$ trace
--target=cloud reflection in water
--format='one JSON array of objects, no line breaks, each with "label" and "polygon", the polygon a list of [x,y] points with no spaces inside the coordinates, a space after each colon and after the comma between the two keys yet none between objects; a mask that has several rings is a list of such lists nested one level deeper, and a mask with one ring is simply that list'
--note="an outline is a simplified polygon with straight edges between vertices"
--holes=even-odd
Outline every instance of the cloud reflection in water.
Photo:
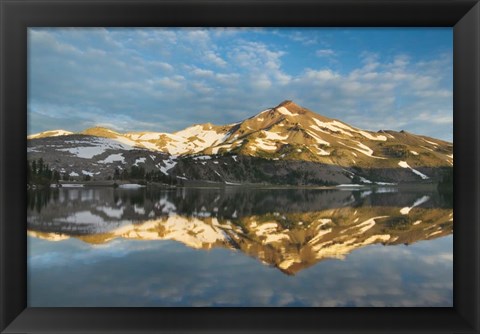
[{"label": "cloud reflection in water", "polygon": [[[400,212],[403,207],[410,206],[424,194],[373,193],[363,197],[351,192],[305,192],[298,196],[287,196],[284,191],[259,194],[222,193],[217,190],[209,190],[201,195],[195,191],[177,197],[175,193],[119,198],[123,195],[106,188],[97,196],[78,196],[67,211],[63,212],[62,195],[51,201],[39,211],[29,211],[29,306],[452,306],[453,294],[452,208],[437,196],[430,194],[430,200],[411,209],[407,215]],[[70,221],[73,214],[86,210],[99,216],[99,220],[84,224]],[[237,202],[235,218],[227,207]],[[165,204],[177,211],[164,212]],[[118,211],[108,217],[109,207]],[[275,198],[285,205],[275,205]],[[258,201],[251,202],[249,196],[254,196]],[[152,210],[156,217],[147,217]]]}]

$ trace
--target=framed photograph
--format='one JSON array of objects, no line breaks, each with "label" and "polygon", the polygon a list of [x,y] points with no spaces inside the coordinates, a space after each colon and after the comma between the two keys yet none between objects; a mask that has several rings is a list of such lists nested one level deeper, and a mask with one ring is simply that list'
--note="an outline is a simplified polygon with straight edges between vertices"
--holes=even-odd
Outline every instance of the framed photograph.
[{"label": "framed photograph", "polygon": [[4,333],[79,332],[438,332],[479,333],[479,220],[480,4],[476,1],[299,1],[295,2],[145,1],[1,1],[1,160],[0,179],[1,294],[0,331]]}]

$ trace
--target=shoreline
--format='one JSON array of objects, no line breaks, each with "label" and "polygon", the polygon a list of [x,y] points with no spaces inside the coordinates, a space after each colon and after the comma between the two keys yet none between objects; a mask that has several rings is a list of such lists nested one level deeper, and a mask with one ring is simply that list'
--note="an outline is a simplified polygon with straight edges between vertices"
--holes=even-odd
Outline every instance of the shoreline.
[{"label": "shoreline", "polygon": [[238,183],[228,182],[228,183],[209,181],[193,181],[187,182],[181,185],[170,185],[151,182],[144,184],[133,181],[77,181],[59,182],[58,184],[42,185],[27,185],[27,189],[32,190],[57,189],[60,188],[87,188],[108,187],[131,190],[152,188],[161,189],[202,188],[214,188],[218,189],[227,188],[244,188],[267,189],[301,189],[324,190],[352,191],[356,190],[393,188],[401,190],[437,190],[439,182],[426,182],[391,184],[346,184],[326,186],[314,185],[284,185],[276,184]]}]

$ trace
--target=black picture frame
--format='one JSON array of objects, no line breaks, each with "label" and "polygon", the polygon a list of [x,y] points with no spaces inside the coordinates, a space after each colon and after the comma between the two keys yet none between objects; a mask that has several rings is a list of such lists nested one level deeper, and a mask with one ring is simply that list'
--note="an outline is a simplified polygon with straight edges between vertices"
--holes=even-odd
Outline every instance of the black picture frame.
[{"label": "black picture frame", "polygon": [[[480,57],[480,4],[475,0],[354,0],[300,1],[232,0],[223,2],[214,0],[152,1],[141,0],[97,1],[0,0],[1,43],[0,184],[0,329],[1,333],[118,333],[169,332],[188,333],[192,332],[271,333],[335,332],[354,333],[390,332],[441,333],[480,333],[479,285],[480,242],[479,233],[479,165]],[[454,306],[450,308],[28,308],[26,302],[26,178],[25,173],[27,120],[27,28],[36,26],[138,26],[342,26],[453,27],[454,33],[454,236]]]}]

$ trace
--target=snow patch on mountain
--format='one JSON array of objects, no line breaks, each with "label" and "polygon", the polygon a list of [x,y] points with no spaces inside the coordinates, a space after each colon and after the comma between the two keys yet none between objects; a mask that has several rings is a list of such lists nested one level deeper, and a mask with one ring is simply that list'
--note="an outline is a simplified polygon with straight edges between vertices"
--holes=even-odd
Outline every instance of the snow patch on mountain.
[{"label": "snow patch on mountain", "polygon": [[69,152],[74,155],[75,155],[80,158],[90,159],[97,155],[99,155],[105,152],[106,148],[102,147],[98,147],[92,146],[90,147],[77,147],[71,148],[59,149],[59,151],[64,151]]},{"label": "snow patch on mountain", "polygon": [[273,143],[269,141],[266,141],[260,138],[256,138],[255,141],[256,146],[250,147],[256,149],[257,147],[263,150],[269,151],[273,151],[277,149],[277,146]]},{"label": "snow patch on mountain", "polygon": [[147,133],[139,135],[138,138],[134,138],[133,134],[132,137],[132,139],[137,140],[147,141],[152,140],[158,140],[160,139],[162,135],[166,135],[165,133],[155,132],[149,132],[151,133]]},{"label": "snow patch on mountain", "polygon": [[290,237],[288,234],[283,233],[279,233],[277,234],[271,234],[267,235],[267,237],[263,242],[264,244],[268,244],[276,242],[280,242],[283,240],[288,239],[289,241]]},{"label": "snow patch on mountain", "polygon": [[165,239],[176,240],[194,248],[200,248],[205,244],[212,244],[216,242],[226,241],[228,238],[224,231],[215,227],[218,223],[217,218],[212,218],[212,225],[210,225],[197,218],[188,218],[176,215],[171,215],[166,221],[162,223],[166,234],[158,239]]},{"label": "snow patch on mountain", "polygon": [[165,166],[161,166],[159,163],[157,166],[163,174],[168,175],[169,175],[168,171],[174,167],[176,166],[177,162],[174,158],[169,158],[171,159],[163,160],[163,162]]},{"label": "snow patch on mountain", "polygon": [[[270,109],[266,109],[260,112],[255,116],[254,117],[260,116],[261,115],[272,110],[273,109],[268,108]],[[237,122],[236,124],[232,124],[234,125],[238,124]]]},{"label": "snow patch on mountain", "polygon": [[329,146],[330,146],[330,143],[324,140],[314,133],[312,131],[306,130],[307,133],[316,140],[318,144]]},{"label": "snow patch on mountain", "polygon": [[291,112],[286,108],[282,106],[282,107],[277,108],[276,110],[280,113],[284,115],[291,116],[295,116],[298,114],[294,114]]},{"label": "snow patch on mountain", "polygon": [[362,142],[357,142],[357,145],[362,149],[358,149],[359,152],[363,153],[368,156],[372,157],[373,155],[373,150],[367,146],[361,143]]},{"label": "snow patch on mountain", "polygon": [[375,136],[370,134],[370,133],[364,131],[358,130],[357,132],[361,134],[363,136],[371,140],[386,141],[387,139],[388,138],[382,135]]},{"label": "snow patch on mountain", "polygon": [[438,144],[434,142],[426,140],[425,138],[424,141],[434,146],[438,146]]},{"label": "snow patch on mountain", "polygon": [[113,139],[115,139],[117,141],[124,144],[131,146],[136,146],[137,144],[138,143],[134,141],[123,136],[119,135]]},{"label": "snow patch on mountain", "polygon": [[407,168],[411,170],[414,173],[418,175],[423,179],[429,179],[429,177],[422,173],[417,170],[416,170],[409,166],[407,162],[403,161],[400,161],[398,164],[399,166],[403,168]]},{"label": "snow patch on mountain", "polygon": [[413,208],[422,204],[428,201],[431,198],[428,196],[423,196],[415,201],[411,207],[405,207],[400,210],[400,213],[403,215],[407,215]]},{"label": "snow patch on mountain", "polygon": [[156,151],[159,150],[156,144],[149,142],[144,141],[140,143],[146,148],[150,150]]},{"label": "snow patch on mountain", "polygon": [[224,137],[224,133],[218,133],[212,130],[206,130],[200,125],[195,125],[197,126],[190,127],[184,130],[174,133],[177,135],[187,139],[192,137],[196,137],[200,139],[206,144],[204,145],[210,146],[214,144],[220,140]]},{"label": "snow patch on mountain", "polygon": [[277,230],[278,226],[279,225],[275,222],[269,222],[258,226],[258,227],[255,228],[255,234],[258,236],[264,236],[264,235],[273,233]]},{"label": "snow patch on mountain", "polygon": [[102,164],[112,163],[118,161],[124,163],[125,163],[125,158],[124,158],[122,153],[118,153],[120,154],[112,154],[108,156],[108,157],[103,160],[98,161],[98,163],[104,163]]},{"label": "snow patch on mountain", "polygon": [[80,158],[90,159],[105,152],[107,150],[131,150],[134,148],[132,146],[123,144],[113,140],[105,138],[99,137],[91,137],[87,140],[73,140],[65,141],[66,144],[85,145],[89,146],[79,146],[66,148],[56,149],[59,151],[63,151],[68,152]]},{"label": "snow patch on mountain", "polygon": [[262,134],[265,135],[265,139],[270,140],[285,140],[288,138],[288,134],[287,134],[284,136],[282,136],[277,133],[269,131],[261,131]]},{"label": "snow patch on mountain", "polygon": [[82,174],[85,175],[92,177],[93,177],[94,173],[92,172],[87,171],[83,170],[82,169]]},{"label": "snow patch on mountain", "polygon": [[201,156],[197,156],[192,158],[195,160],[209,160],[213,158],[211,156],[203,155]]},{"label": "snow patch on mountain", "polygon": [[[190,149],[194,153],[199,152],[209,147],[220,144],[226,139],[225,133],[209,129],[204,129],[204,126],[200,125],[196,125],[175,133],[175,135],[181,137],[179,141],[177,146],[187,146],[182,150],[178,150],[175,154],[182,154]],[[183,142],[183,145],[180,144]]]},{"label": "snow patch on mountain", "polygon": [[139,163],[145,164],[146,160],[146,158],[144,157],[140,157],[142,158],[137,158],[134,163],[133,165],[138,166]]},{"label": "snow patch on mountain", "polygon": [[341,128],[334,125],[333,122],[323,122],[319,120],[316,118],[312,118],[313,120],[317,125],[318,126],[311,126],[312,129],[319,131],[329,133],[329,132],[322,129],[322,128],[330,130],[330,131],[335,133],[336,132],[344,134],[348,136],[353,137],[353,136],[350,132],[346,131]]},{"label": "snow patch on mountain", "polygon": [[108,206],[97,206],[96,209],[105,213],[108,217],[120,219],[122,216],[124,212],[125,207],[116,208]]},{"label": "snow patch on mountain", "polygon": [[356,226],[357,228],[361,228],[359,230],[360,233],[364,233],[368,230],[372,228],[376,223],[375,219],[379,219],[389,217],[387,216],[377,216],[379,217],[374,217],[367,220],[361,223]]},{"label": "snow patch on mountain", "polygon": [[218,154],[219,150],[222,149],[226,149],[228,151],[235,147],[238,143],[239,142],[235,142],[231,144],[221,145],[217,146],[212,148],[212,154]]},{"label": "snow patch on mountain", "polygon": [[336,120],[335,120],[331,122],[334,126],[339,127],[351,132],[355,132],[371,140],[382,141],[386,141],[387,137],[383,135],[372,135],[372,134],[362,130],[355,128],[351,127]]}]

